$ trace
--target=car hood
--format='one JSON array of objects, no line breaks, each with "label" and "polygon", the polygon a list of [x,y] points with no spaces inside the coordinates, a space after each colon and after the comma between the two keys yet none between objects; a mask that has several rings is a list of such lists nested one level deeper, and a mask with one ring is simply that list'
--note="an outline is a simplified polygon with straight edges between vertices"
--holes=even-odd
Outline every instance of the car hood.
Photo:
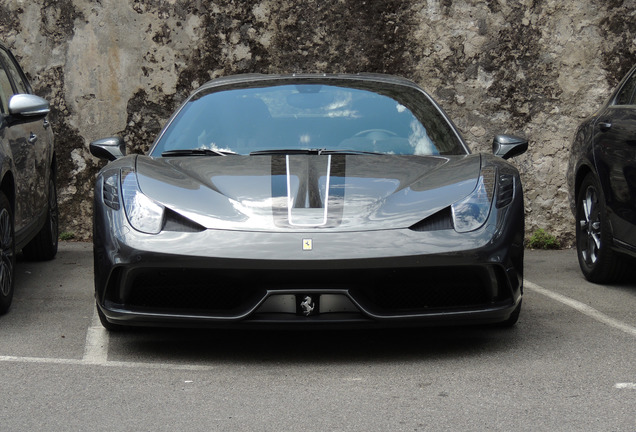
[{"label": "car hood", "polygon": [[369,230],[406,228],[445,208],[470,194],[476,186],[480,171],[480,155],[448,156],[337,155],[280,155],[152,158],[145,156],[137,157],[136,168],[140,189],[144,194],[168,208],[210,229],[259,230],[277,231],[326,229],[339,230]]}]

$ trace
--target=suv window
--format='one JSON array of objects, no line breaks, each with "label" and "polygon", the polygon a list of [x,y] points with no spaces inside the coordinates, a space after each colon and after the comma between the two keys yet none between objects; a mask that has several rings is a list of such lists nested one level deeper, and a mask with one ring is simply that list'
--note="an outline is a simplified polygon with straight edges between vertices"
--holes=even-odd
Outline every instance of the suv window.
[{"label": "suv window", "polygon": [[630,105],[634,104],[634,92],[636,88],[636,73],[633,73],[631,77],[628,80],[620,91],[616,99],[616,105]]},{"label": "suv window", "polygon": [[29,86],[23,74],[12,58],[9,53],[2,49],[0,49],[0,61],[5,65],[7,73],[10,75],[15,86],[15,94],[27,94],[31,93]]},{"label": "suv window", "polygon": [[6,72],[0,63],[0,112],[8,115],[8,102],[10,98],[13,94],[13,92],[9,78]]}]

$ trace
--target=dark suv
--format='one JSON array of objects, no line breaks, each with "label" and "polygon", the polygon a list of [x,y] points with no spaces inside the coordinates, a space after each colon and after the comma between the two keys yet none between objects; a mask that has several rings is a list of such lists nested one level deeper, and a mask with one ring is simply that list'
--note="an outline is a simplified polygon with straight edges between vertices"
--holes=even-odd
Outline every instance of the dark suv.
[{"label": "dark suv", "polygon": [[57,252],[58,226],[58,212],[55,179],[55,164],[54,137],[48,120],[49,104],[46,100],[34,95],[31,87],[16,60],[7,47],[0,42],[0,315],[8,310],[13,296],[16,252],[21,250],[26,259],[44,260],[53,259]]},{"label": "dark suv", "polygon": [[592,282],[607,283],[620,280],[632,275],[636,256],[636,67],[634,67],[622,81],[605,104],[598,111],[579,126],[574,139],[568,169],[568,177],[571,205],[576,221],[576,241],[579,263],[584,276]]}]

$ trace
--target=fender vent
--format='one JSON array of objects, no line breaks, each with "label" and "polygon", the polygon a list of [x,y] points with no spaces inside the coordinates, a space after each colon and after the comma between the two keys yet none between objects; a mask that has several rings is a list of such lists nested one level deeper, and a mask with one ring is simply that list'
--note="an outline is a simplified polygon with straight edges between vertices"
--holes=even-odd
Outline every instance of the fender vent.
[{"label": "fender vent", "polygon": [[513,199],[514,195],[515,182],[514,181],[514,176],[509,174],[500,174],[499,177],[496,206],[498,208],[504,207],[511,203]]}]

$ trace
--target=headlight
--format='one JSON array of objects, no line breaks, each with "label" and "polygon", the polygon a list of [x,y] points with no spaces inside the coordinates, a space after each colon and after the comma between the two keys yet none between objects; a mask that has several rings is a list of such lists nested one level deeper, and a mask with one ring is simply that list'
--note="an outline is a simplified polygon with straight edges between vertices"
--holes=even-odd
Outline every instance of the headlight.
[{"label": "headlight", "polygon": [[143,194],[139,189],[136,173],[130,169],[122,169],[121,174],[121,187],[124,207],[127,218],[132,227],[139,231],[150,234],[158,234],[162,229],[164,221],[164,207],[160,205]]},{"label": "headlight", "polygon": [[489,215],[492,201],[495,179],[495,169],[491,167],[485,167],[481,172],[477,186],[473,192],[466,198],[453,204],[451,207],[454,226],[456,231],[462,233],[472,231],[481,227],[486,221]]}]

